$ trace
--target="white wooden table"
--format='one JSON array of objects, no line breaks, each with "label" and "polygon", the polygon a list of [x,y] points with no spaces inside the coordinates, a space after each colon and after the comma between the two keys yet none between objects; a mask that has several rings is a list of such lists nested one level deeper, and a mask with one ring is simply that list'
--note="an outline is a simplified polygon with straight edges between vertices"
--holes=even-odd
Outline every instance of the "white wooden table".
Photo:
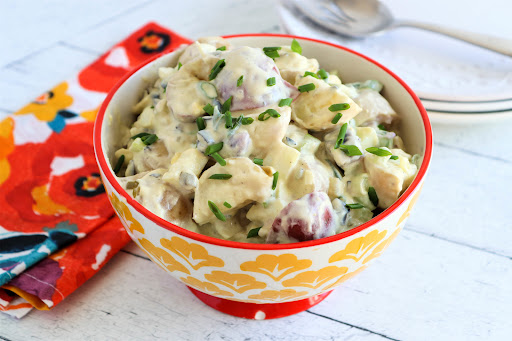
[{"label": "white wooden table", "polygon": [[[198,301],[186,288],[153,264],[132,243],[117,255],[93,278],[51,311],[34,311],[19,321],[0,314],[0,340],[350,340],[512,340],[512,121],[496,125],[474,126],[434,126],[435,143],[432,165],[421,197],[404,230],[385,254],[368,269],[333,292],[324,302],[308,311],[287,318],[265,321],[244,320],[219,313]],[[50,87],[80,70],[112,45],[148,21],[154,20],[188,37],[250,32],[281,32],[273,0],[161,1],[135,0],[95,1],[34,1],[0,2],[0,116],[11,113]]]}]

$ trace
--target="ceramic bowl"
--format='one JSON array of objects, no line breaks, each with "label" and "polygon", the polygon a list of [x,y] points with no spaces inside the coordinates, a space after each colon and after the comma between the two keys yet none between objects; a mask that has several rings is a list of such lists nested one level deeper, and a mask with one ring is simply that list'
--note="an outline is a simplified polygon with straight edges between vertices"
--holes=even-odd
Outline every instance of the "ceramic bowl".
[{"label": "ceramic bowl", "polygon": [[142,206],[123,190],[113,172],[113,158],[115,150],[119,147],[119,125],[131,125],[134,119],[131,108],[140,99],[144,88],[156,79],[158,67],[176,65],[179,52],[173,52],[159,57],[139,67],[124,78],[109,93],[98,114],[94,134],[95,152],[106,191],[115,210],[133,241],[148,254],[152,261],[172,276],[188,286],[199,299],[218,310],[237,316],[256,319],[267,319],[285,316],[304,310],[321,301],[336,287],[363,270],[388,247],[401,230],[419,195],[431,159],[432,143],[431,127],[425,110],[416,95],[403,81],[382,65],[358,53],[340,46],[316,40],[285,35],[251,34],[224,37],[236,46],[249,46],[256,47],[289,45],[294,37],[300,42],[305,56],[316,58],[325,70],[338,70],[344,83],[375,78],[384,84],[383,94],[401,116],[400,131],[408,152],[423,155],[423,161],[418,174],[410,186],[393,205],[367,223],[346,232],[322,239],[298,243],[276,245],[239,243],[214,238],[188,231],[160,218]]}]

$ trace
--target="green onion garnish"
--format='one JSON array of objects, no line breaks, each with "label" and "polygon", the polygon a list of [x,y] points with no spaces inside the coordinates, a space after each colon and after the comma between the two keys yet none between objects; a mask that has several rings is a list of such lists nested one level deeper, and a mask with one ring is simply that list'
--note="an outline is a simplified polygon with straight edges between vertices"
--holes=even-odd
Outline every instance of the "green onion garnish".
[{"label": "green onion garnish", "polygon": [[228,208],[232,208],[232,204],[231,206],[226,200],[223,204],[224,206]]},{"label": "green onion garnish", "polygon": [[350,104],[346,103],[338,103],[336,104],[332,104],[328,109],[332,112],[340,111],[349,109],[350,108]]},{"label": "green onion garnish", "polygon": [[293,39],[292,43],[291,44],[291,49],[294,53],[295,52],[299,54],[302,54],[302,48],[296,39]]},{"label": "green onion garnish", "polygon": [[216,152],[210,155],[222,166],[225,166],[226,165],[226,161]]},{"label": "green onion garnish", "polygon": [[230,179],[233,176],[230,174],[214,174],[210,176],[209,179],[224,180]]},{"label": "green onion garnish", "polygon": [[225,61],[226,60],[222,59],[215,64],[210,73],[209,78],[210,81],[214,79],[215,79],[218,74],[222,69],[225,65]]},{"label": "green onion garnish", "polygon": [[262,113],[258,116],[258,120],[261,121],[265,121],[269,119],[271,117],[277,118],[281,116],[275,109],[268,109]]},{"label": "green onion garnish", "polygon": [[373,188],[375,187],[369,187],[368,192],[369,198],[371,202],[372,202],[374,206],[378,206],[378,204],[379,200],[375,189]]},{"label": "green onion garnish", "polygon": [[254,119],[250,117],[246,117],[248,118],[243,118],[242,121],[242,125],[249,125],[254,122]]},{"label": "green onion garnish", "polygon": [[231,107],[232,97],[231,95],[223,104],[221,108],[221,113],[223,114],[228,111],[229,111]]},{"label": "green onion garnish", "polygon": [[178,70],[180,70],[182,66],[182,64],[180,61],[178,64]]},{"label": "green onion garnish", "polygon": [[239,77],[237,81],[237,87],[240,87],[241,86],[243,82],[243,77],[244,77],[243,75]]},{"label": "green onion garnish", "polygon": [[222,46],[216,49],[218,51],[225,51],[226,50],[226,46]]},{"label": "green onion garnish", "polygon": [[135,135],[130,138],[133,139],[140,138],[142,139],[144,137],[151,135],[150,133],[142,132],[140,133]]},{"label": "green onion garnish", "polygon": [[344,123],[340,129],[335,145],[334,149],[338,149],[344,142],[345,137],[348,126],[348,123]]},{"label": "green onion garnish", "polygon": [[277,50],[271,50],[267,51],[264,51],[265,55],[267,55],[269,57],[273,59],[280,57],[279,52],[278,54]]},{"label": "green onion garnish", "polygon": [[397,160],[399,157],[395,155],[393,155],[389,158],[392,160]]},{"label": "green onion garnish", "polygon": [[378,127],[381,131],[382,130],[386,131],[386,129],[384,125],[383,124],[379,124]]},{"label": "green onion garnish", "polygon": [[152,109],[154,109],[154,106],[149,107]]},{"label": "green onion garnish", "polygon": [[276,188],[279,175],[279,172],[275,172],[273,175],[272,190],[275,190]]},{"label": "green onion garnish", "polygon": [[151,134],[147,136],[141,138],[142,142],[146,145],[150,145],[157,141],[158,139],[157,135],[153,134]]},{"label": "green onion garnish", "polygon": [[326,79],[328,78],[328,74],[325,69],[320,69],[317,73],[318,76],[322,79]]},{"label": "green onion garnish", "polygon": [[351,156],[362,155],[362,153],[357,146],[353,145],[340,145],[340,147],[339,148],[344,151],[347,156]]},{"label": "green onion garnish", "polygon": [[261,225],[260,227],[251,229],[248,233],[247,236],[247,238],[251,238],[256,237],[260,234],[258,234],[260,229],[263,227]]},{"label": "green onion garnish", "polygon": [[206,127],[205,122],[203,118],[204,117],[198,117],[196,120],[197,126],[199,131],[205,129]]},{"label": "green onion garnish", "polygon": [[258,165],[263,166],[263,159],[257,158],[255,158],[254,157],[253,162]]},{"label": "green onion garnish", "polygon": [[306,71],[303,76],[303,77],[310,76],[311,76],[318,79],[318,77],[315,73],[308,71]]},{"label": "green onion garnish", "polygon": [[125,157],[124,153],[123,155],[120,156],[114,168],[114,173],[117,175],[121,168],[124,163]]},{"label": "green onion garnish", "polygon": [[164,88],[163,91],[163,93],[166,93],[166,88]]},{"label": "green onion garnish", "polygon": [[205,152],[206,155],[210,155],[219,151],[223,148],[223,142],[218,142],[220,143],[212,144],[206,147]]},{"label": "green onion garnish", "polygon": [[210,209],[217,218],[222,221],[226,221],[226,219],[224,215],[216,205],[212,201],[208,201],[208,205]]},{"label": "green onion garnish", "polygon": [[281,47],[263,47],[263,50],[264,52],[273,51],[281,50]]},{"label": "green onion garnish", "polygon": [[269,86],[269,87],[274,85],[276,84],[276,80],[275,77],[270,77],[272,78],[268,78],[267,81],[267,86]]},{"label": "green onion garnish", "polygon": [[359,203],[355,203],[353,204],[346,204],[345,206],[351,209],[360,209],[365,207],[361,204]]},{"label": "green onion garnish", "polygon": [[301,93],[303,92],[307,92],[311,91],[315,89],[315,85],[312,83],[307,83],[309,84],[305,84],[298,87],[298,89]]},{"label": "green onion garnish", "polygon": [[366,148],[366,151],[375,155],[380,156],[388,156],[393,154],[390,151],[376,147],[368,147],[370,148]]},{"label": "green onion garnish", "polygon": [[293,100],[291,99],[293,98],[284,98],[286,99],[281,99],[278,105],[280,107],[286,106],[290,106]]},{"label": "green onion garnish", "polygon": [[231,113],[230,111],[226,111],[224,115],[225,117],[225,127],[227,128],[231,128],[233,126],[233,122],[232,118]]},{"label": "green onion garnish", "polygon": [[333,124],[337,124],[338,122],[342,116],[342,114],[341,113],[337,113],[334,117],[331,122]]},{"label": "green onion garnish", "polygon": [[208,115],[212,116],[214,112],[214,110],[213,106],[210,103],[206,104],[203,108],[203,109]]}]

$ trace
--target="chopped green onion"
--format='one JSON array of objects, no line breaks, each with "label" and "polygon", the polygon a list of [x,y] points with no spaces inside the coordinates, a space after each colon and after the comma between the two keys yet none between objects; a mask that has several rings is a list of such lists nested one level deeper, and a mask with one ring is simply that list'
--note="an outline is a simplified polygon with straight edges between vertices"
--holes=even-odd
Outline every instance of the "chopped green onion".
[{"label": "chopped green onion", "polygon": [[353,204],[346,204],[345,206],[351,209],[360,209],[365,207],[361,204],[359,203],[355,203]]},{"label": "chopped green onion", "polygon": [[203,117],[198,117],[196,120],[197,126],[199,131],[205,129],[206,127],[205,122]]},{"label": "chopped green onion", "polygon": [[210,73],[209,78],[210,81],[214,79],[215,79],[218,74],[222,69],[225,65],[225,61],[226,60],[222,59],[215,64]]},{"label": "chopped green onion", "polygon": [[157,141],[158,139],[157,135],[153,134],[151,134],[147,136],[141,138],[142,142],[146,145],[150,145]]},{"label": "chopped green onion", "polygon": [[275,77],[270,77],[272,78],[268,78],[267,81],[267,86],[269,86],[269,87],[274,85],[276,84],[276,80]]},{"label": "chopped green onion", "polygon": [[344,142],[345,137],[348,126],[348,123],[344,123],[340,129],[335,145],[334,149],[338,149]]},{"label": "chopped green onion", "polygon": [[226,46],[222,46],[216,49],[218,51],[225,51],[226,50]]},{"label": "chopped green onion", "polygon": [[337,124],[338,122],[342,116],[342,114],[341,113],[337,113],[334,117],[331,122],[333,124]]},{"label": "chopped green onion", "polygon": [[203,109],[208,115],[212,116],[214,112],[214,107],[209,103],[207,104],[203,107]]},{"label": "chopped green onion", "polygon": [[163,93],[166,93],[166,88],[164,88],[163,91]]},{"label": "chopped green onion", "polygon": [[386,129],[384,125],[383,124],[379,124],[378,127],[381,131],[382,130],[386,131]]},{"label": "chopped green onion", "polygon": [[263,159],[257,158],[255,158],[254,157],[253,162],[258,165],[263,166]]},{"label": "chopped green onion", "polygon": [[369,187],[368,192],[369,198],[371,202],[372,202],[374,206],[378,206],[379,199],[378,198],[376,191],[374,187]]},{"label": "chopped green onion", "polygon": [[340,147],[339,148],[344,151],[347,156],[353,156],[362,155],[362,153],[357,146],[353,145],[340,145]]},{"label": "chopped green onion", "polygon": [[305,84],[298,87],[298,89],[301,93],[303,92],[307,92],[311,91],[315,89],[315,85],[312,83],[307,83],[309,84]]},{"label": "chopped green onion", "polygon": [[346,103],[338,103],[336,104],[332,104],[328,109],[332,112],[340,111],[349,109],[350,108],[350,104]]},{"label": "chopped green onion", "polygon": [[242,121],[242,125],[249,125],[254,122],[254,119],[250,117],[246,117],[248,118],[243,118]]},{"label": "chopped green onion", "polygon": [[263,227],[261,225],[260,227],[251,229],[248,233],[247,236],[247,238],[251,238],[256,237],[260,234],[258,234],[260,229]]},{"label": "chopped green onion", "polygon": [[241,125],[244,118],[243,114],[241,114],[238,118],[234,118],[233,121],[232,125],[231,125],[230,129],[236,129]]},{"label": "chopped green onion", "polygon": [[315,73],[308,71],[306,71],[303,76],[303,77],[310,76],[318,79],[318,77]]},{"label": "chopped green onion", "polygon": [[280,57],[279,52],[278,54],[277,50],[271,50],[267,51],[264,51],[265,55],[267,55],[269,57],[273,59]]},{"label": "chopped green onion", "polygon": [[121,168],[124,163],[125,157],[124,153],[123,155],[120,156],[114,168],[114,173],[117,175]]},{"label": "chopped green onion", "polygon": [[294,53],[295,52],[299,54],[302,54],[302,48],[296,39],[293,39],[292,43],[291,44],[291,49]]},{"label": "chopped green onion", "polygon": [[325,69],[320,69],[317,73],[318,76],[322,79],[327,79],[329,76]]},{"label": "chopped green onion", "polygon": [[131,137],[131,139],[135,139],[140,137],[142,139],[144,137],[151,135],[150,133],[142,132],[140,133],[135,135]]},{"label": "chopped green onion", "polygon": [[272,190],[275,190],[276,188],[279,175],[279,172],[275,172],[273,175]]},{"label": "chopped green onion", "polygon": [[154,106],[149,107],[152,109],[154,109]]},{"label": "chopped green onion", "polygon": [[223,204],[224,206],[228,208],[232,208],[232,204],[231,206],[226,200]]},{"label": "chopped green onion", "polygon": [[280,107],[286,106],[290,106],[293,100],[291,99],[293,98],[284,98],[286,99],[281,99],[278,105]]},{"label": "chopped green onion", "polygon": [[242,85],[244,76],[243,75],[239,77],[237,81],[237,87],[240,87]]},{"label": "chopped green onion", "polygon": [[221,109],[221,113],[223,114],[228,111],[229,111],[231,107],[232,97],[231,95],[223,104]]},{"label": "chopped green onion", "polygon": [[210,209],[217,218],[222,221],[226,221],[226,219],[224,215],[216,205],[212,201],[208,201],[208,205]]},{"label": "chopped green onion", "polygon": [[225,127],[228,128],[232,128],[233,124],[232,116],[230,111],[226,111],[224,115],[225,117]]},{"label": "chopped green onion", "polygon": [[271,117],[277,118],[281,116],[275,109],[268,109],[262,113],[258,116],[258,120],[261,121],[265,121],[269,119]]},{"label": "chopped green onion", "polygon": [[389,151],[384,149],[382,149],[378,147],[370,147],[365,149],[367,150],[366,151],[375,155],[380,156],[388,156],[393,154]]},{"label": "chopped green onion", "polygon": [[139,186],[139,182],[137,181],[128,181],[126,185],[126,189],[133,189]]},{"label": "chopped green onion", "polygon": [[178,70],[180,70],[182,66],[182,64],[180,61],[178,64]]},{"label": "chopped green onion", "polygon": [[393,155],[389,158],[392,160],[397,160],[399,157],[395,155]]},{"label": "chopped green onion", "polygon": [[214,174],[210,176],[209,179],[224,180],[230,179],[233,176],[230,174]]},{"label": "chopped green onion", "polygon": [[226,165],[226,161],[216,152],[210,155],[222,166],[225,166]]},{"label": "chopped green onion", "polygon": [[206,147],[205,152],[206,155],[209,155],[215,153],[219,151],[223,148],[223,142],[218,142],[220,143],[212,144]]},{"label": "chopped green onion", "polygon": [[263,47],[263,50],[264,52],[273,51],[281,50],[281,47]]}]

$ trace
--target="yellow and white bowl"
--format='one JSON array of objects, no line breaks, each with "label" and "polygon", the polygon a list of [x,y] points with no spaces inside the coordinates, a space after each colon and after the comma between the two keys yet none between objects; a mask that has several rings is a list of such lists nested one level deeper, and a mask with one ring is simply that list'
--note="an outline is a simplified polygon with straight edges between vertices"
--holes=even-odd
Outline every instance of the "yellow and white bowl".
[{"label": "yellow and white bowl", "polygon": [[340,46],[321,41],[285,35],[250,34],[224,37],[236,46],[249,46],[258,47],[287,45],[294,38],[299,41],[306,56],[316,58],[325,69],[338,71],[345,83],[373,78],[384,84],[383,94],[401,117],[400,132],[409,153],[423,155],[423,161],[416,177],[404,194],[389,208],[365,224],[340,234],[317,240],[288,244],[250,244],[222,240],[195,233],[179,227],[160,218],[143,207],[122,189],[112,169],[113,155],[119,143],[119,125],[133,123],[132,106],[138,101],[144,89],[157,78],[158,67],[176,65],[179,54],[175,52],[164,55],[141,66],[123,79],[108,95],[97,116],[94,134],[94,146],[104,185],[113,206],[131,238],[147,253],[152,260],[165,271],[188,286],[202,301],[218,310],[237,316],[260,319],[282,317],[304,310],[318,303],[336,287],[363,270],[386,249],[399,233],[418,197],[431,159],[432,147],[432,131],[426,112],[418,98],[406,84],[389,70],[371,59]]}]

